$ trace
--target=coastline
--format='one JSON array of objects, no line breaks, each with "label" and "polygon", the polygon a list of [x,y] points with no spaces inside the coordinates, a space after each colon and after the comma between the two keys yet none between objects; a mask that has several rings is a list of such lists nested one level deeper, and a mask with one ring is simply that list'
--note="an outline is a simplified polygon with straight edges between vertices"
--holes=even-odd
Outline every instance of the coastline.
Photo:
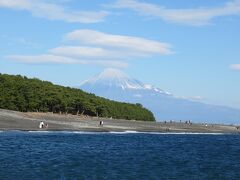
[{"label": "coastline", "polygon": [[[221,134],[239,134],[240,130],[234,126],[228,125],[224,125],[208,124],[206,127],[206,124],[195,124],[197,123],[190,124],[175,122],[169,123],[171,122],[152,122],[140,121],[128,120],[112,119],[92,117],[81,116],[71,115],[63,115],[48,113],[39,113],[29,112],[25,113],[13,111],[8,110],[0,109],[0,131],[9,131],[13,130],[28,131],[65,131],[88,132],[127,132],[131,133],[138,132],[145,133],[143,132],[153,133],[184,134],[192,133],[193,134],[212,134],[216,133]],[[48,124],[48,128],[44,128],[40,129],[38,124],[42,121]],[[98,125],[100,121],[104,121],[103,126]]]}]

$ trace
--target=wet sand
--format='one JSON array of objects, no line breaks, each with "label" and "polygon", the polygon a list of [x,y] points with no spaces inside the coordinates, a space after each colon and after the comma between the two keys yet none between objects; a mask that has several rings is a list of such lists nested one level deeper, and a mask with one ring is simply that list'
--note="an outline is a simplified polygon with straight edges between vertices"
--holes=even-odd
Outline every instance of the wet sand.
[{"label": "wet sand", "polygon": [[[240,131],[234,126],[226,125],[206,124],[190,124],[175,122],[170,123],[170,122],[165,123],[163,122],[149,122],[129,120],[121,120],[102,118],[81,116],[71,115],[63,115],[48,113],[23,113],[19,112],[0,109],[0,130],[4,131],[11,130],[15,130],[30,131],[28,130],[37,131],[41,130],[46,131],[79,131],[102,132],[107,132],[114,131],[118,132],[127,131],[152,132],[187,133],[240,133]],[[43,121],[48,124],[48,128],[39,129],[39,122]],[[98,125],[100,121],[103,121],[103,126]]]}]

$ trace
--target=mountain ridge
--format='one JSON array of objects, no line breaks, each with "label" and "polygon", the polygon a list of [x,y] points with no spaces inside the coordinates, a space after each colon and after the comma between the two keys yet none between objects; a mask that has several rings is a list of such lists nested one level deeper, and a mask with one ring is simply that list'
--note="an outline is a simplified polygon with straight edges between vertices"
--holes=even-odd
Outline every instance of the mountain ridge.
[{"label": "mountain ridge", "polygon": [[88,80],[83,82],[79,87],[81,89],[88,92],[93,93],[99,96],[111,99],[116,101],[132,103],[141,103],[145,107],[151,110],[154,114],[157,120],[161,121],[164,120],[173,120],[177,121],[184,120],[191,120],[195,122],[223,123],[226,124],[238,124],[240,119],[240,110],[229,107],[208,104],[193,100],[178,98],[170,93],[152,85],[142,83],[141,81],[131,78],[127,75],[119,70],[111,69],[106,69],[101,73]]}]

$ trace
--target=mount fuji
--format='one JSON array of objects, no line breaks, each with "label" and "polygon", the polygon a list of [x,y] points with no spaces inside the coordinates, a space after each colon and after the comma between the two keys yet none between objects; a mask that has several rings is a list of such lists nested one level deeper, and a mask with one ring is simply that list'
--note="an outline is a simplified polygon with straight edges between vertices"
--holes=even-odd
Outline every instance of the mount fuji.
[{"label": "mount fuji", "polygon": [[119,70],[115,69],[106,69],[101,73],[85,81],[81,84],[79,88],[90,93],[113,100],[123,102],[136,103],[140,103],[154,113],[155,117],[158,121],[167,120],[173,120],[177,121],[182,120],[190,120],[194,122],[236,124],[240,124],[240,110],[232,108],[221,106],[207,104],[200,102],[179,98],[176,97],[170,93],[151,85],[143,83],[137,80],[130,77],[126,74]]}]

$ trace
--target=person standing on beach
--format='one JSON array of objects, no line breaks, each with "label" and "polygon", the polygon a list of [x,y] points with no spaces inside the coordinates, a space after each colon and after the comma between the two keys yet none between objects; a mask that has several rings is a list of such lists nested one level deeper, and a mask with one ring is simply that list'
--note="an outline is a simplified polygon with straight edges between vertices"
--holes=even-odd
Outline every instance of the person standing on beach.
[{"label": "person standing on beach", "polygon": [[45,128],[48,128],[48,123],[44,123]]},{"label": "person standing on beach", "polygon": [[42,120],[39,125],[39,127],[41,130],[44,126],[44,122]]}]

